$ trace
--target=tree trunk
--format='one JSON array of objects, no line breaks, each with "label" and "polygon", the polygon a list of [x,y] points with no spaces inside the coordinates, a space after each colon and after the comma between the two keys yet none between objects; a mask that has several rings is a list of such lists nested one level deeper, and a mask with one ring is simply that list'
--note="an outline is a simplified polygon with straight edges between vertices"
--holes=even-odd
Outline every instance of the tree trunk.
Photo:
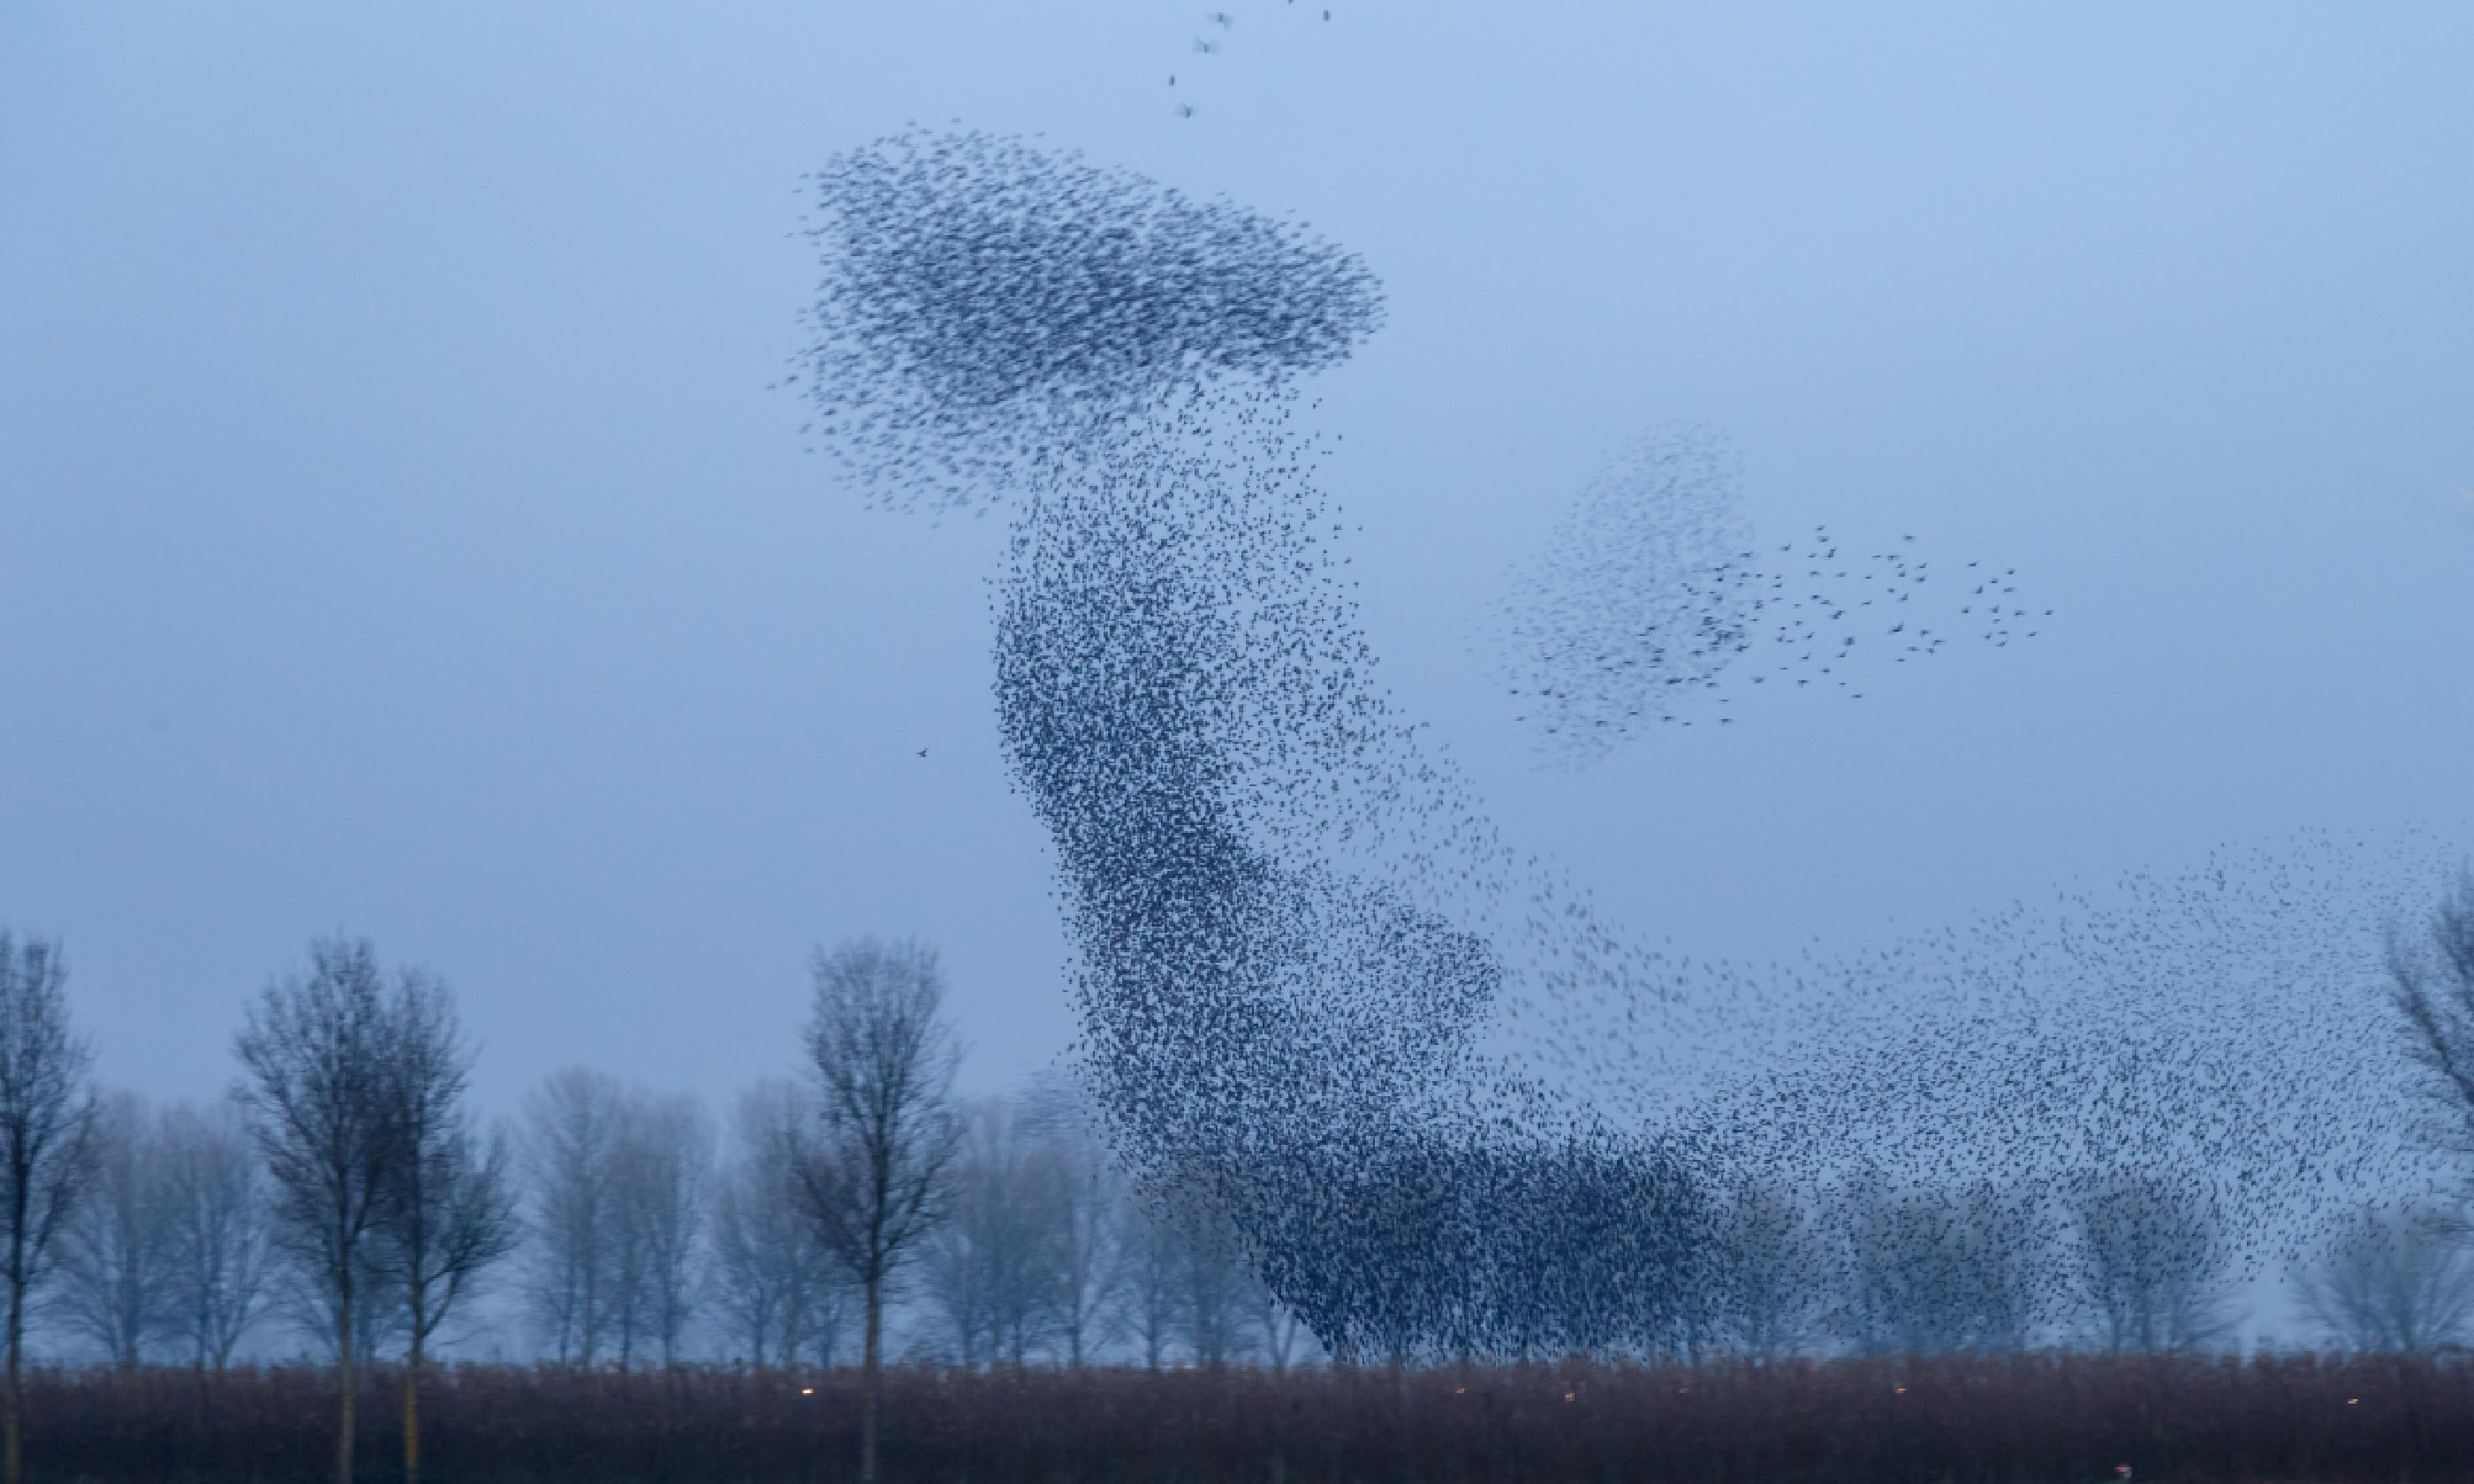
[{"label": "tree trunk", "polygon": [[341,1293],[338,1313],[340,1412],[337,1458],[337,1477],[340,1484],[352,1484],[353,1457],[356,1382],[354,1369],[352,1299],[348,1281]]},{"label": "tree trunk", "polygon": [[193,1380],[192,1399],[194,1406],[193,1424],[196,1436],[202,1439],[208,1436],[209,1419],[213,1413],[206,1366],[203,1350],[193,1361]]},{"label": "tree trunk", "polygon": [[882,1274],[871,1275],[865,1283],[861,1408],[861,1484],[878,1484],[878,1424],[881,1368]]},{"label": "tree trunk", "polygon": [[421,1473],[419,1399],[419,1378],[424,1357],[422,1336],[416,1324],[409,1348],[403,1377],[402,1410],[404,1444],[404,1465],[406,1484],[420,1484]]},{"label": "tree trunk", "polygon": [[1406,1483],[1416,1478],[1416,1450],[1412,1411],[1413,1399],[1405,1351],[1395,1351],[1391,1364],[1397,1406],[1399,1460],[1399,1477]]},{"label": "tree trunk", "polygon": [[21,1424],[22,1402],[22,1356],[24,1282],[12,1277],[8,1316],[8,1369],[5,1400],[5,1471],[7,1484],[22,1484]]}]

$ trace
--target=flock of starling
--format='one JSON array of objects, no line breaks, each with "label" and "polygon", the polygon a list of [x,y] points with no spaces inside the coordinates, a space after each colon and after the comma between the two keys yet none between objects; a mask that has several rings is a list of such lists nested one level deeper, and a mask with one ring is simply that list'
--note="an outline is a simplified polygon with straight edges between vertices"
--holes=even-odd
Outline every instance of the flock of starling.
[{"label": "flock of starling", "polygon": [[[1343,1357],[1756,1349],[1781,1330],[1783,1295],[1815,1292],[1845,1343],[1913,1347],[2009,1344],[2065,1323],[2098,1238],[2220,1268],[2289,1253],[2321,1222],[2430,1184],[2426,1155],[2398,1129],[2408,1074],[2376,1014],[2383,914],[2409,913],[2439,852],[2429,841],[2369,847],[2326,838],[1995,915],[1879,952],[1762,966],[1701,962],[1622,933],[1558,872],[1506,844],[1456,766],[1388,698],[1351,600],[1346,523],[1316,474],[1324,444],[1305,378],[1342,361],[1382,323],[1380,284],[1359,258],[1292,224],[1000,136],[910,132],[846,153],[817,174],[811,234],[825,267],[799,374],[823,443],[885,504],[943,509],[1003,500],[1013,525],[995,603],[995,693],[1011,777],[1053,841],[1088,1088],[1127,1165],[1152,1190],[1211,1198],[1235,1221],[1270,1288]],[[1726,678],[1821,684],[1879,648],[1892,663],[2034,631],[2008,574],[1843,551],[1826,534],[1757,561],[1724,440],[1691,428],[1653,436],[1591,489],[1514,620],[1541,727],[1599,748]]]},{"label": "flock of starling", "polygon": [[1862,552],[1818,526],[1802,541],[1757,544],[1742,490],[1743,458],[1721,432],[1688,425],[1658,430],[1634,443],[1587,485],[1519,585],[1503,617],[1511,687],[1544,752],[1567,761],[1590,761],[1657,724],[1732,723],[1726,707],[1750,685],[1860,698],[1893,667],[1928,660],[1954,641],[2001,647],[2040,634],[2041,613],[2018,598],[2017,571],[1972,561],[1936,567],[1908,535],[1890,550]]}]

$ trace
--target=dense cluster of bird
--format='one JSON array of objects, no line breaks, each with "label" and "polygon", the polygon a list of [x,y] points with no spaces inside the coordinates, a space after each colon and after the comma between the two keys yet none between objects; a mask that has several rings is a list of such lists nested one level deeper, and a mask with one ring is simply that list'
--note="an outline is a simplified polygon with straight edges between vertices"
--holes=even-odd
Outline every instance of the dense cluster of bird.
[{"label": "dense cluster of bird", "polygon": [[[2421,845],[2374,851],[2330,840],[1999,915],[1881,952],[1760,967],[1700,962],[1623,936],[1558,873],[1506,845],[1462,775],[1387,698],[1350,596],[1345,524],[1315,472],[1324,446],[1302,378],[1341,361],[1381,323],[1380,288],[1361,260],[1297,227],[1000,137],[910,132],[850,152],[819,173],[813,234],[827,269],[802,375],[832,446],[890,503],[1011,502],[1009,560],[996,589],[996,699],[1012,776],[1055,844],[1089,1085],[1122,1156],[1155,1187],[1207,1193],[1235,1219],[1272,1289],[1341,1355],[1679,1349],[1751,1332],[1790,1268],[1878,1271],[1938,1294],[1950,1344],[2010,1333],[2040,1299],[1993,1279],[2127,1179],[2176,1191],[2175,1231],[2222,1233],[2225,1250],[2270,1256],[2316,1219],[2425,1178],[2380,1099],[2403,1075],[2375,1016],[2379,921],[2429,877]],[[1817,667],[1855,612],[1897,640],[1927,574],[1921,560],[1842,561],[1822,532],[1784,566],[1749,564],[1733,452],[1714,435],[1686,430],[1649,442],[1589,496],[1576,532],[1616,523],[1619,539],[1560,545],[1519,629],[1566,728],[1661,712],[1661,687],[1706,685],[1758,637]],[[1999,641],[2024,619],[2005,574],[1959,616],[1913,626],[1916,655],[1962,630]],[[1613,591],[1631,605],[1601,618],[1586,598]],[[1725,1326],[1695,1295],[1733,1293]]]},{"label": "dense cluster of bird", "polygon": [[[1181,194],[1007,138],[912,132],[838,158],[810,179],[827,214],[808,227],[834,266],[805,316],[812,345],[789,380],[804,383],[817,418],[807,430],[850,463],[865,484],[913,499],[951,505],[1054,479],[1121,429],[1145,427],[1156,399],[1178,389],[1249,379],[1279,380],[1333,365],[1379,321],[1380,288],[1353,258],[1290,284],[1258,265],[1320,263],[1304,227]],[[1160,253],[1161,242],[1185,244],[1187,251]]]},{"label": "dense cluster of bird", "polygon": [[1802,541],[1758,544],[1743,494],[1743,458],[1721,432],[1688,425],[1653,431],[1627,447],[1587,485],[1519,583],[1503,617],[1510,687],[1544,752],[1568,761],[1589,761],[1656,724],[1731,723],[1728,706],[1748,686],[1861,697],[1893,667],[1929,658],[1956,640],[2001,647],[2039,635],[2043,616],[2018,597],[2017,571],[1971,561],[1936,568],[1909,535],[1890,550],[1863,552],[1818,526]]}]

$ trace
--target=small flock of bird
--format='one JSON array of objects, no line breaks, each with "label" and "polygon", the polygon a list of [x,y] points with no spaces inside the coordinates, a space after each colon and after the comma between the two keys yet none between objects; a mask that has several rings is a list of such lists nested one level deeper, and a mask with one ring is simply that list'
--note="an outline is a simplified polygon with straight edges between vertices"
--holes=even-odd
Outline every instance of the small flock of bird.
[{"label": "small flock of bird", "polygon": [[1727,709],[1747,685],[1820,691],[1860,699],[1894,666],[1928,658],[1962,637],[1999,649],[2040,634],[2038,615],[2017,598],[2016,568],[1994,570],[1976,560],[1935,570],[1909,535],[1891,550],[1858,554],[1819,525],[1805,541],[1757,548],[1742,489],[1743,458],[1721,432],[1691,425],[1655,430],[1627,448],[1584,488],[1538,560],[1522,573],[1502,623],[1509,686],[1544,753],[1570,761],[1591,761],[1656,724],[1734,723]]},{"label": "small flock of bird", "polygon": [[[1193,38],[1191,50],[1197,56],[1217,57],[1225,53],[1231,35],[1237,25],[1237,16],[1224,9],[1205,12],[1201,18],[1204,31]],[[1194,104],[1179,98],[1173,106],[1175,113],[1181,118],[1194,118],[1200,109]],[[1329,23],[1333,18],[1332,9],[1321,8],[1321,22]],[[1178,86],[1178,73],[1168,74],[1167,84],[1173,90]],[[1288,5],[1294,9],[1297,0],[1288,0]]]},{"label": "small flock of bird", "polygon": [[[2218,1265],[2288,1248],[2315,1223],[2432,1177],[2390,1112],[2406,1075],[2375,1015],[2380,924],[2430,878],[2436,848],[2328,840],[1997,915],[1880,953],[1763,966],[1699,962],[1622,934],[1563,874],[1507,844],[1460,771],[1388,697],[1351,595],[1347,522],[1316,475],[1327,445],[1303,378],[1343,362],[1383,321],[1381,287],[1357,257],[1297,226],[1004,137],[910,132],[843,154],[816,175],[812,236],[826,267],[798,376],[825,443],[886,503],[942,508],[1006,499],[1013,523],[996,607],[995,697],[1011,778],[1054,844],[1088,1085],[1122,1157],[1154,1189],[1207,1193],[1237,1225],[1270,1287],[1339,1355],[1513,1354],[1754,1345],[1799,1281],[1843,1293],[1850,1344],[1959,1346],[2016,1338],[2072,1301],[2050,1247],[2129,1245]],[[1825,530],[1756,562],[1726,441],[1687,428],[1654,435],[1588,492],[1512,626],[1544,727],[1591,738],[1681,710],[1669,697],[1722,682],[1849,682],[1876,648],[1902,663],[1961,637],[1998,645],[2037,631],[2008,571],[1840,547]]]}]

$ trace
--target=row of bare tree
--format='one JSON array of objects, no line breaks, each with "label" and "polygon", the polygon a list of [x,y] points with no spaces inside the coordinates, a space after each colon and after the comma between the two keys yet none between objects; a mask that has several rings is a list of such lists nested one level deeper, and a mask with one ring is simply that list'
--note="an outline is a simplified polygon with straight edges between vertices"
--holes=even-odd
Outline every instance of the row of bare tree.
[{"label": "row of bare tree", "polygon": [[[57,946],[0,935],[0,1277],[8,1304],[4,1472],[16,1484],[24,1338],[38,1314],[125,1365],[169,1349],[199,1365],[222,1365],[269,1313],[319,1333],[339,1368],[338,1477],[353,1465],[352,1370],[383,1348],[401,1356],[406,1478],[419,1479],[419,1384],[433,1343],[500,1260],[523,1253],[513,1291],[552,1356],[580,1364],[678,1361],[700,1329],[758,1364],[830,1363],[854,1327],[862,1369],[862,1477],[874,1478],[876,1397],[889,1302],[906,1292],[914,1333],[963,1364],[1084,1359],[1120,1345],[1146,1361],[1296,1360],[1306,1342],[1253,1277],[1240,1239],[1206,1204],[1124,1189],[1073,1097],[1054,1088],[1019,1101],[958,1106],[951,1089],[958,1058],[932,949],[862,939],[817,954],[803,1080],[764,1084],[740,1099],[725,1154],[702,1109],[576,1069],[551,1078],[527,1104],[520,1136],[477,1125],[464,1098],[473,1056],[445,986],[417,969],[384,974],[367,942],[327,941],[253,1002],[234,1046],[243,1073],[231,1105],[154,1113],[133,1097],[93,1095],[88,1046],[70,1028]],[[1825,1223],[1810,1193],[1750,1187],[1723,1202],[1683,1288],[1687,1351],[1925,1352],[2092,1339],[2114,1350],[2167,1351],[2218,1343],[2238,1320],[2232,1247],[2193,1186],[2132,1173],[2033,1198],[1995,1188],[1831,1191]],[[2367,1210],[2292,1278],[2298,1308],[2333,1341],[2407,1352],[2462,1340],[2474,1323],[2474,1266],[2463,1223],[2434,1209]],[[2474,876],[2418,931],[2394,937],[2389,968],[2407,1046],[2430,1073],[2435,1137],[2474,1158]]]},{"label": "row of bare tree", "polygon": [[[1873,1353],[2015,1350],[2061,1339],[2141,1354],[2210,1347],[2232,1337],[2241,1285],[2232,1247],[2190,1185],[2128,1176],[2092,1184],[2073,1200],[2025,1214],[1992,1191],[1857,1191],[1831,1225],[1784,1191],[1748,1187],[1721,1214],[1692,1296],[1690,1340],[1701,1349],[1763,1356],[1827,1351]],[[568,1070],[535,1093],[519,1142],[526,1233],[511,1292],[548,1355],[563,1362],[638,1364],[716,1352],[772,1366],[833,1365],[856,1329],[857,1288],[821,1244],[783,1154],[811,1108],[797,1084],[764,1083],[741,1096],[729,1137],[718,1140],[699,1103],[633,1090],[598,1074]],[[1291,1363],[1313,1345],[1255,1280],[1232,1232],[1206,1207],[1132,1200],[1068,1092],[1052,1089],[969,1106],[934,1229],[903,1291],[914,1346],[963,1364],[1096,1360]],[[59,1273],[42,1317],[121,1366],[158,1357],[219,1366],[268,1318],[321,1334],[330,1319],[275,1250],[267,1178],[236,1105],[155,1111],[124,1092],[101,1101],[91,1135],[95,1158],[88,1194],[61,1233]],[[2474,1316],[2474,1256],[2435,1211],[2363,1212],[2291,1278],[2294,1304],[2320,1337],[2346,1348],[2410,1353],[2462,1340]],[[362,1275],[356,1352],[404,1353],[407,1311],[383,1266]]]},{"label": "row of bare tree", "polygon": [[[1721,1214],[1687,1300],[1694,1346],[1738,1355],[2001,1353],[2055,1345],[2147,1355],[2223,1348],[2236,1340],[2251,1281],[2237,1247],[2193,1180],[2133,1172],[2084,1182],[2075,1192],[2036,1197],[1990,1186],[1837,1192],[1825,1224],[1807,1202],[1773,1188],[1747,1189]],[[2404,1205],[2361,1209],[2335,1224],[2316,1250],[2284,1269],[2285,1299],[2312,1341],[2347,1351],[2415,1354],[2474,1341],[2474,1250],[2462,1224],[2447,1207]]]},{"label": "row of bare tree", "polygon": [[22,1362],[34,1304],[60,1275],[60,1313],[119,1358],[133,1359],[158,1329],[177,1329],[201,1360],[226,1358],[250,1326],[279,1253],[302,1296],[333,1324],[341,1380],[339,1470],[351,1470],[356,1326],[370,1289],[393,1293],[408,1340],[404,1396],[407,1477],[418,1479],[418,1379],[424,1350],[473,1276],[511,1248],[516,1236],[503,1143],[479,1139],[462,1106],[470,1057],[444,987],[415,971],[385,981],[365,943],[320,943],[307,971],[278,979],[252,1007],[235,1047],[245,1072],[239,1115],[177,1112],[156,1121],[129,1097],[98,1102],[88,1083],[91,1050],[70,1028],[58,946],[0,934],[0,1277],[8,1286],[7,1385],[0,1397],[9,1484],[22,1478]]},{"label": "row of bare tree", "polygon": [[[520,1282],[523,1309],[547,1353],[562,1362],[628,1364],[716,1352],[768,1366],[833,1365],[861,1328],[865,1283],[823,1241],[803,1187],[798,1132],[815,1119],[810,1088],[765,1082],[742,1094],[726,1136],[718,1136],[697,1101],[628,1089],[602,1074],[572,1068],[546,1082],[525,1108],[530,1234]],[[1298,1328],[1262,1288],[1226,1221],[1200,1204],[1133,1199],[1070,1092],[1051,1086],[1029,1096],[949,1107],[938,1141],[951,1148],[916,1241],[903,1249],[885,1297],[900,1300],[912,1348],[966,1365],[1051,1360],[1071,1365],[1128,1352],[1153,1366],[1180,1358],[1209,1365],[1256,1357],[1282,1367],[1303,1352]]]},{"label": "row of bare tree", "polygon": [[1314,1347],[1299,1324],[1262,1285],[1237,1231],[1215,1206],[1170,1191],[1129,1192],[1071,1093],[1054,1084],[1021,1099],[984,1101],[968,1112],[964,1142],[947,1196],[947,1220],[928,1241],[915,1284],[921,1338],[938,1352],[965,1365],[1024,1362],[1042,1356],[1074,1366],[1108,1352],[1128,1353],[1153,1369],[1175,1358],[1202,1366],[1255,1360],[1284,1370]]},{"label": "row of bare tree", "polygon": [[719,1185],[707,1237],[708,1140],[694,1106],[627,1093],[585,1072],[556,1077],[534,1101],[523,1160],[504,1129],[482,1130],[466,1104],[473,1051],[445,985],[419,969],[384,973],[367,941],[319,941],[305,969],[278,977],[251,1006],[233,1046],[242,1071],[230,1105],[156,1113],[127,1093],[99,1099],[90,1085],[91,1049],[71,1030],[57,945],[0,937],[0,1277],[7,1298],[7,1384],[0,1392],[7,1484],[18,1484],[24,1341],[36,1305],[125,1365],[170,1346],[200,1366],[224,1364],[267,1313],[282,1311],[327,1342],[338,1372],[337,1477],[349,1484],[355,1459],[354,1370],[382,1346],[400,1346],[405,1479],[420,1480],[420,1384],[434,1343],[493,1268],[524,1246],[534,1252],[523,1295],[562,1357],[676,1360],[706,1261],[733,1305],[758,1308],[783,1355],[793,1354],[841,1285],[857,1290],[863,1367],[862,1477],[872,1480],[885,1299],[937,1226],[964,1135],[950,1090],[959,1052],[941,1013],[942,981],[933,950],[862,939],[816,955],[806,1085],[781,1084],[750,1101],[748,1157]]}]

